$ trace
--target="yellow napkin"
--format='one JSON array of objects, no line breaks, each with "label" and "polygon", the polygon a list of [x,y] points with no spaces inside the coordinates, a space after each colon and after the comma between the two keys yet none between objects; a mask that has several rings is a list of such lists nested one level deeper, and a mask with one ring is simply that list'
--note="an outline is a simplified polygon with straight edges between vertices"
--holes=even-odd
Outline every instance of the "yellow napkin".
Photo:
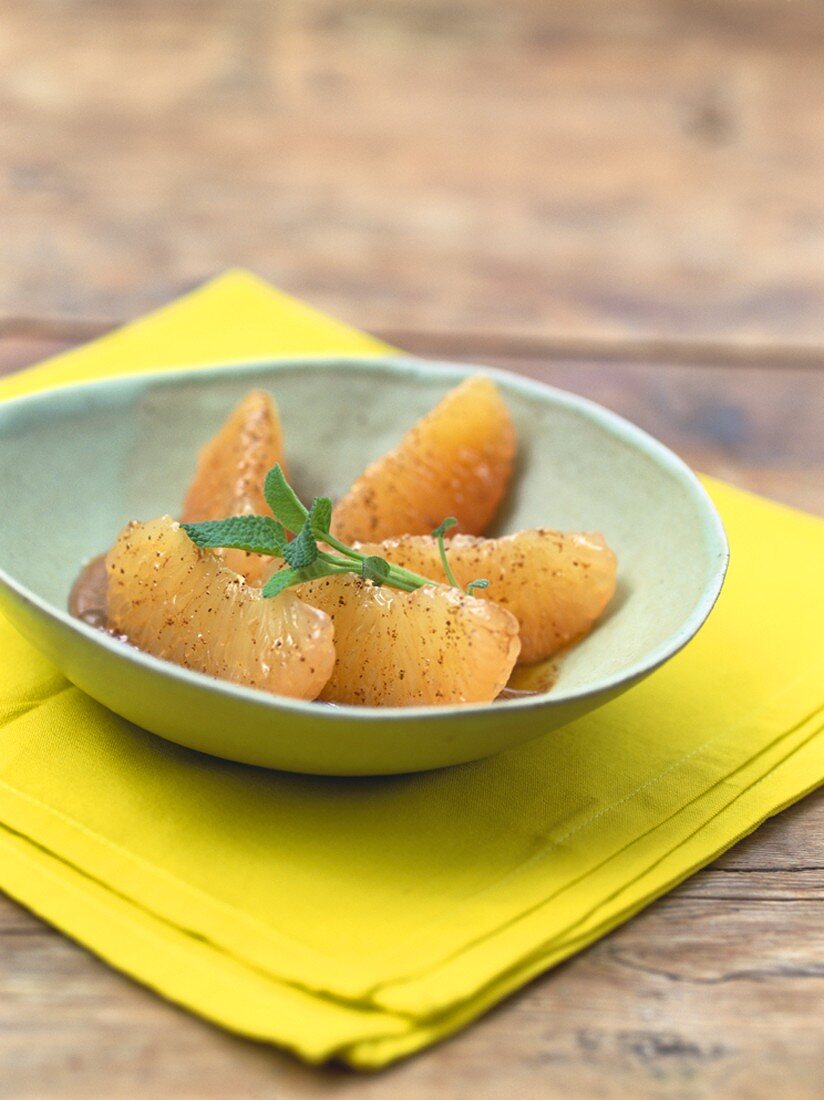
[{"label": "yellow napkin", "polygon": [[[603,934],[820,782],[824,773],[822,631],[824,523],[708,480],[730,536],[733,566],[716,610],[694,643],[641,686],[564,730],[488,761],[419,776],[360,780],[316,779],[271,773],[209,758],[161,741],[109,713],[73,687],[7,625],[0,625],[0,887],[109,961],[167,997],[233,1030],[280,1044],[313,1062],[336,1056],[358,1067],[378,1067],[454,1031],[517,986]],[[0,397],[103,374],[282,353],[381,352],[380,343],[320,316],[242,273],[232,273],[138,324],[0,383]]]}]

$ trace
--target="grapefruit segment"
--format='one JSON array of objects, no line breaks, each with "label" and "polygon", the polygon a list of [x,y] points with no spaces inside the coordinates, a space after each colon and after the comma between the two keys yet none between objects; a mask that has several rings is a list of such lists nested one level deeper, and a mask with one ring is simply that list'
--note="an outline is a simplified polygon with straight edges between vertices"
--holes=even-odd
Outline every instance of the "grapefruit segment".
[{"label": "grapefruit segment", "polygon": [[370,465],[336,505],[331,532],[346,543],[356,540],[380,541],[397,535],[430,533],[447,515],[457,518],[457,530],[480,535],[494,516],[512,473],[515,451],[515,431],[505,404],[495,384],[483,374],[469,378],[447,394],[435,408],[407,431],[397,447]]},{"label": "grapefruit segment", "polygon": [[[600,533],[562,533],[539,527],[492,540],[457,534],[447,545],[447,559],[458,583],[464,587],[474,579],[485,578],[490,582],[486,590],[475,590],[479,597],[491,600],[513,613],[520,624],[521,664],[543,660],[589,632],[615,592],[617,559]],[[441,582],[445,580],[436,540],[430,536],[407,536],[357,547],[363,553],[383,555],[388,561]]]},{"label": "grapefruit segment", "polygon": [[[255,390],[246,395],[233,410],[219,431],[200,451],[196,471],[185,498],[180,520],[192,523],[246,514],[270,514],[263,492],[265,474],[278,462],[285,469],[282,433],[277,407],[268,392]],[[245,577],[248,582],[258,584],[273,570],[272,559],[233,549],[219,551],[228,567]]]},{"label": "grapefruit segment", "polygon": [[304,699],[315,699],[332,671],[335,658],[332,621],[327,614],[302,602],[292,590],[268,600],[213,553],[197,549],[178,523],[166,516],[143,523],[132,522],[123,529],[106,557],[108,626],[145,652],[199,672],[277,694]]},{"label": "grapefruit segment", "polygon": [[513,615],[489,601],[481,601],[452,588],[426,585],[411,593],[371,583],[351,574],[323,578],[305,583],[297,589],[301,599],[327,612],[334,622],[337,656],[332,674],[319,697],[330,702],[372,706],[438,705],[489,702],[504,688],[519,651],[518,624]]}]

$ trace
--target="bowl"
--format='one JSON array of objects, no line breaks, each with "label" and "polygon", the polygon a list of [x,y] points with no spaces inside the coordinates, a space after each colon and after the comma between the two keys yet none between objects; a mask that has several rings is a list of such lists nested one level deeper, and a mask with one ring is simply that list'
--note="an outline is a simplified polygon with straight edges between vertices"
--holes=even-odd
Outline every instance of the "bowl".
[{"label": "bowl", "polygon": [[[234,761],[310,774],[367,775],[413,772],[476,760],[550,733],[635,685],[689,642],[708,615],[723,583],[729,553],[721,521],[700,483],[679,458],[640,429],[590,401],[505,372],[481,367],[398,358],[318,358],[274,360],[100,380],[23,397],[0,405],[0,490],[4,508],[0,534],[0,602],[11,622],[83,691],[128,720],[181,745]],[[619,590],[600,624],[564,658],[556,684],[547,693],[483,705],[383,709],[325,705],[277,697],[198,674],[142,653],[71,617],[66,610],[68,593],[83,561],[107,549],[126,520],[178,512],[199,448],[216,430],[234,403],[255,386],[272,391],[280,408],[293,482],[302,496],[342,494],[367,463],[395,444],[403,432],[464,377],[478,371],[493,377],[508,403],[519,437],[519,466],[493,534],[533,526],[602,531],[619,558]]]}]

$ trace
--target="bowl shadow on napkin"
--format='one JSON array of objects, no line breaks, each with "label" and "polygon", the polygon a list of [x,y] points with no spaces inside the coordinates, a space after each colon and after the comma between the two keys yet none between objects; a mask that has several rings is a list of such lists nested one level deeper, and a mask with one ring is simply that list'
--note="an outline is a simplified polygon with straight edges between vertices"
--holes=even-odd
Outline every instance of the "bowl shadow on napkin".
[{"label": "bowl shadow on napkin", "polygon": [[[408,776],[349,778],[299,776],[220,760],[174,745],[118,718],[106,745],[96,744],[93,753],[112,752],[111,767],[120,770],[123,780],[109,797],[118,801],[118,820],[134,822],[140,837],[140,858],[299,940],[328,935],[322,924],[312,929],[296,915],[314,911],[382,912],[382,923],[372,950],[389,950],[401,938],[452,914],[456,905],[485,890],[537,857],[551,876],[552,854],[575,823],[595,814],[604,790],[589,790],[588,778],[596,773],[589,738],[572,726],[484,761]],[[331,941],[336,950],[355,952],[363,945],[347,939],[352,919]],[[289,894],[289,905],[281,909],[271,886],[274,877]],[[103,824],[108,820],[104,792],[93,813]],[[329,952],[330,941],[311,945]]]}]

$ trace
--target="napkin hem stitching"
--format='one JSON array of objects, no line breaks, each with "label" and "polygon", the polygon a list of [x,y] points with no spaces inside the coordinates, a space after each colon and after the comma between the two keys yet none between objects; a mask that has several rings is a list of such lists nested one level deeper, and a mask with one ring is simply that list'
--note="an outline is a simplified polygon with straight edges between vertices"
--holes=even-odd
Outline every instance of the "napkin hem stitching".
[{"label": "napkin hem stitching", "polygon": [[[731,733],[730,729],[725,729],[670,764],[661,771],[617,800],[605,806],[528,858],[515,866],[494,881],[462,899],[461,904],[479,898],[518,877],[541,862],[570,838],[609,812],[623,805],[692,759],[699,753]],[[771,747],[798,730],[824,712],[824,705],[819,705],[803,717],[759,748],[756,752],[737,763],[735,767],[721,775],[715,777],[714,781],[669,814],[632,838],[603,862],[607,862],[640,838],[651,833],[745,767],[757,760],[759,756]],[[429,923],[416,930],[410,940],[417,939],[428,931],[440,926],[447,921],[438,920]],[[566,889],[597,871],[596,866],[573,882],[567,883],[561,890]],[[454,914],[445,920],[454,919]],[[486,937],[480,936],[478,943]]]},{"label": "napkin hem stitching", "polygon": [[[374,996],[381,991],[416,981],[448,962],[456,959],[493,938],[508,927],[528,917],[599,872],[637,843],[657,831],[740,771],[757,760],[760,755],[801,729],[824,712],[822,706],[761,750],[681,806],[666,818],[637,835],[584,874],[566,883],[555,892],[541,897],[492,930],[479,936],[429,964],[423,969],[398,977],[387,979],[370,988],[369,995]],[[759,784],[763,782],[795,754],[824,733],[824,726],[816,725],[806,738],[745,787],[740,789],[712,815],[646,867],[637,877],[642,877],[684,844],[707,828]],[[577,920],[558,934],[565,935],[568,930],[581,923],[586,916]],[[605,898],[590,911],[589,916],[611,899]],[[616,893],[633,884],[634,879],[622,885]],[[816,781],[815,787],[824,782],[823,778]]]},{"label": "napkin hem stitching", "polygon": [[[386,1059],[390,1062],[447,1037],[456,1032],[513,992],[599,940],[660,899],[760,827],[763,822],[811,794],[824,783],[822,778],[778,802],[729,839],[712,849],[710,854],[694,860],[686,870],[663,883],[636,901],[607,916],[588,931],[574,932],[583,922],[578,920],[556,939],[545,940],[534,950],[500,971],[460,1002],[436,1015],[418,1018],[418,1031],[426,1029],[427,1033],[418,1043],[414,1038],[412,1047]],[[627,888],[642,882],[648,873],[693,840],[725,814],[741,797],[745,797],[761,784],[769,779],[815,739],[818,733],[814,733],[782,760],[755,781],[717,814],[697,828],[630,883]],[[368,1054],[372,1040],[352,1043],[347,1052],[354,1065],[359,1065],[358,1052],[366,1053],[367,1059],[363,1064],[370,1065]],[[590,917],[624,891],[623,886],[601,905],[593,908]]]},{"label": "napkin hem stitching", "polygon": [[[153,876],[166,879],[186,893],[201,897],[216,908],[247,925],[260,931],[273,940],[286,940],[300,948],[303,953],[324,963],[332,963],[347,970],[349,965],[338,956],[327,954],[308,944],[255,917],[190,883],[164,868],[151,863],[143,858],[26,791],[19,790],[0,778],[0,786],[12,795],[65,823],[96,843],[141,866]],[[440,959],[434,960],[420,971],[416,972],[415,977],[428,973],[447,960],[458,957],[475,946],[495,937],[500,931],[548,903],[555,897],[583,881],[639,840],[666,824],[669,820],[700,799],[731,776],[755,761],[762,752],[799,729],[823,711],[824,707],[819,707],[778,737],[724,775],[717,778],[715,782],[698,793],[672,813],[641,833],[634,836],[597,866],[590,869],[578,878],[567,883],[555,894],[540,899],[511,917],[507,921]],[[665,769],[615,804],[611,804],[589,818],[580,827],[585,826],[615,805],[621,804],[659,778],[719,738],[714,737]],[[481,891],[462,900],[467,902],[499,887],[502,881],[519,876],[525,869],[549,854],[551,849],[547,848],[537,855],[513,868],[510,873],[490,884]],[[411,979],[408,973],[376,982],[360,995],[370,997],[383,989],[403,984]],[[251,969],[270,974],[285,982],[298,988],[313,988],[311,984],[256,967],[254,963],[243,963]],[[217,944],[213,938],[193,929],[187,929],[177,921],[161,917],[187,934]],[[438,921],[424,926],[408,939],[407,943],[440,926],[444,922]],[[108,885],[114,895],[125,897],[133,904],[150,912],[154,911]],[[324,993],[335,999],[343,1000],[352,994],[343,994],[330,990],[324,985]],[[230,947],[221,945],[219,949],[232,957],[238,957]],[[580,828],[576,827],[557,841],[555,848]],[[54,852],[55,856],[73,867],[73,862]],[[772,767],[755,782],[759,782],[770,774]],[[821,733],[820,728],[810,736],[814,737]],[[87,876],[104,884],[93,875]],[[392,962],[392,956],[388,956],[386,962]],[[87,873],[78,866],[79,873]],[[51,851],[47,844],[46,850]]]},{"label": "napkin hem stitching", "polygon": [[[451,1035],[533,978],[552,969],[566,958],[601,938],[613,928],[623,924],[638,912],[649,905],[753,831],[765,820],[809,794],[818,786],[818,782],[807,788],[797,792],[777,803],[729,840],[713,850],[709,857],[697,860],[682,874],[666,883],[634,904],[628,906],[599,923],[594,929],[581,935],[563,935],[557,941],[549,940],[539,945],[535,950],[518,961],[515,965],[504,970],[470,996],[456,1003],[455,1014],[447,1010],[424,1019],[412,1018],[412,1030],[408,1033],[413,1045],[408,1050],[404,1049],[397,1055],[375,1062],[368,1059],[368,1051],[372,1048],[379,1049],[385,1042],[400,1041],[405,1033],[348,1040],[328,1049],[325,1053],[313,1056],[296,1044],[266,1035],[263,1039],[308,1060],[317,1061],[342,1056],[357,1068],[359,1064],[358,1051],[367,1052],[367,1059],[360,1064],[360,1068],[386,1064]],[[700,825],[696,830],[657,861],[648,870],[672,855],[681,847],[702,832],[727,811],[738,800],[769,779],[798,752],[816,738],[815,732],[805,742],[757,779],[719,813]],[[38,865],[38,870],[50,876],[81,898],[84,903],[91,901],[96,908],[108,916],[111,910],[104,902],[91,898],[76,884],[63,881],[53,871]],[[140,982],[168,1000],[186,1006],[185,1000],[168,994],[157,985],[138,976],[134,966],[112,963],[119,970],[127,974],[133,974]],[[9,829],[13,834],[74,870],[73,865],[15,830]],[[127,914],[120,914],[121,923],[128,928],[136,927],[146,939],[156,939],[153,933],[139,928]],[[229,1025],[217,1019],[217,1023],[248,1037],[260,1038],[241,1026]],[[478,997],[483,998],[476,1011],[467,1016],[463,1010]],[[90,879],[115,897],[121,897],[105,883]],[[25,867],[31,863],[22,853],[14,853]],[[388,1010],[375,1006],[381,1012],[402,1015],[393,1009]],[[74,872],[85,878],[90,878],[81,868]],[[495,992],[496,984],[504,985],[499,996]],[[124,899],[128,906],[141,910],[128,899]],[[557,947],[548,959],[544,957],[553,946]],[[75,939],[82,943],[84,938],[70,934]],[[569,929],[578,928],[579,921]],[[444,1031],[432,1030],[444,1026]],[[647,870],[638,879],[646,877]],[[195,1009],[199,1015],[207,1015]]]},{"label": "napkin hem stitching", "polygon": [[[336,956],[327,954],[249,914],[168,870],[155,864],[32,794],[10,784],[0,777],[0,786],[16,796],[46,811],[106,848],[195,895],[234,917],[240,917],[244,922],[276,936],[285,938],[323,959],[334,961]],[[707,748],[735,731],[726,728],[678,758],[618,799],[603,806],[571,829],[550,841],[548,845],[512,868],[499,878],[462,900],[473,900],[524,872],[541,861],[572,837],[609,813],[630,801],[691,760]],[[824,705],[819,705],[757,751],[698,793],[683,806],[688,805],[731,775],[753,761],[773,743],[796,730],[824,710]],[[808,679],[811,673],[805,673],[793,680],[793,685],[770,700],[761,710],[774,706],[776,699],[789,694],[798,681]],[[437,927],[441,922],[436,921],[421,928]],[[741,724],[754,719],[751,713]],[[668,819],[664,818],[653,829]],[[68,688],[75,686],[67,681]]]},{"label": "napkin hem stitching", "polygon": [[[414,1023],[414,1019],[402,1011],[396,1012],[353,999],[349,1000],[308,989],[295,982],[259,970],[216,944],[197,935],[176,924],[157,917],[145,908],[53,851],[3,823],[1,828],[43,851],[47,856],[68,868],[76,875],[91,882],[139,913],[144,913],[170,928],[177,934],[196,943],[200,942],[210,949],[268,981],[288,987],[303,995],[332,1003],[349,1010],[361,1010],[385,1016],[395,1016],[404,1024]],[[103,901],[86,892],[76,883],[63,879],[51,868],[38,864],[38,873],[59,883],[61,888],[78,897],[85,903],[109,919],[114,918],[132,934],[156,947],[160,937],[144,927],[128,913],[117,913]],[[265,1032],[255,1033],[248,1029],[237,1027],[231,1029],[250,1038],[261,1039],[308,1058],[295,1043],[273,1038]],[[352,1044],[353,1040],[341,1040],[338,1044],[329,1047],[319,1057],[325,1061]],[[188,953],[186,961],[211,978],[213,974],[209,964]],[[185,1003],[162,990],[155,982],[140,978],[140,982],[166,999],[181,1004]],[[31,866],[31,861],[19,852],[13,854],[25,867]],[[135,969],[114,964],[122,973],[133,974]],[[397,1037],[392,1032],[377,1039]],[[209,1018],[205,1012],[194,1010],[204,1018]]]}]

